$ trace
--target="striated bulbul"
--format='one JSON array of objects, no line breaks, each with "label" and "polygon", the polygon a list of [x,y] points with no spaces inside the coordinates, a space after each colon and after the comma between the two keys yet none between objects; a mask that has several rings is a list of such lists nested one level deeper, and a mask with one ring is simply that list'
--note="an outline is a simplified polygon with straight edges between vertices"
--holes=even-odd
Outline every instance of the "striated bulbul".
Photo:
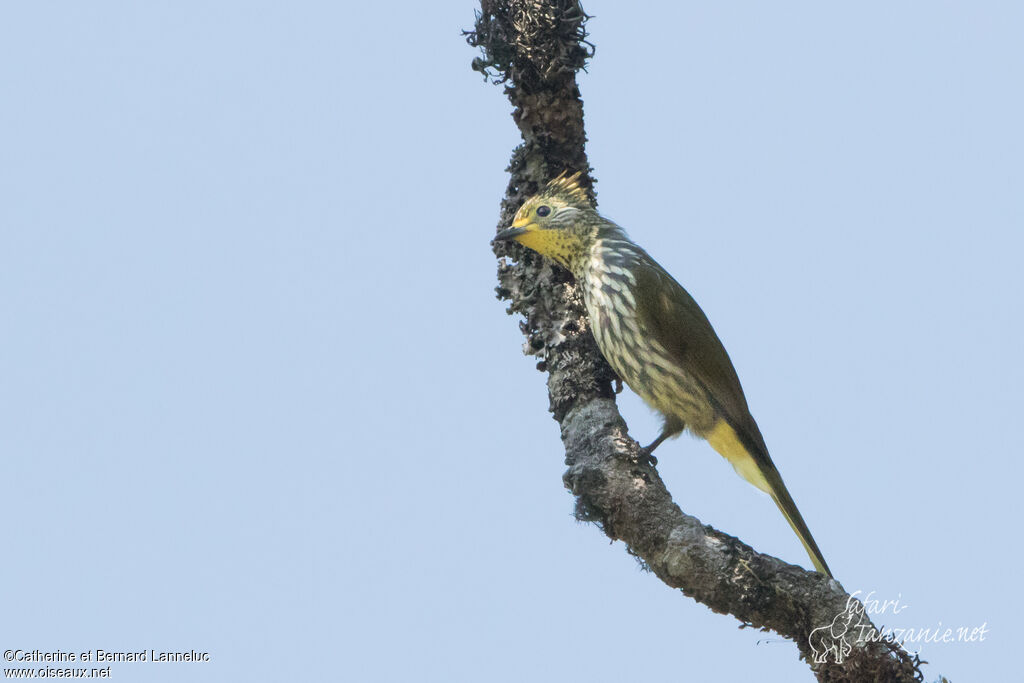
[{"label": "striated bulbul", "polygon": [[664,417],[664,430],[644,451],[648,456],[664,440],[687,430],[704,439],[733,465],[743,478],[771,496],[799,538],[818,572],[833,576],[771,458],[760,431],[749,410],[738,376],[726,351],[702,310],[688,292],[641,248],[632,242],[618,225],[599,216],[579,182],[579,174],[558,176],[519,209],[510,227],[498,233],[496,241],[515,241],[568,268],[582,289],[593,335],[604,357],[627,385]]}]

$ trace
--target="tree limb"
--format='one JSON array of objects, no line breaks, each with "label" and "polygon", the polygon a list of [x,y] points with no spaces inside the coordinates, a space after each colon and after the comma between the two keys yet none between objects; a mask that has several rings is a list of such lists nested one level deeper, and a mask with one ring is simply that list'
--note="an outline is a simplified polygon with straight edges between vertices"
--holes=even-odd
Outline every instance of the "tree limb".
[{"label": "tree limb", "polygon": [[[576,517],[596,523],[611,539],[621,540],[660,580],[720,613],[733,615],[745,625],[773,631],[794,641],[820,681],[923,681],[918,660],[893,643],[880,641],[861,605],[835,581],[764,554],[684,513],[674,502],[655,468],[639,458],[639,449],[617,409],[612,388],[615,375],[601,355],[591,335],[580,291],[568,273],[518,245],[498,242],[494,248],[499,260],[499,298],[511,300],[508,312],[524,316],[525,352],[539,357],[538,369],[548,372],[549,408],[559,423],[566,454],[565,486],[576,496]],[[502,85],[514,108],[513,116],[524,141],[512,154],[508,191],[502,205],[499,229],[508,226],[517,208],[549,179],[563,171],[590,171],[585,152],[582,102],[575,78],[594,48],[586,41],[585,14],[576,0],[482,0],[474,31],[466,33],[469,43],[482,49],[483,56],[474,60],[472,67]]]}]

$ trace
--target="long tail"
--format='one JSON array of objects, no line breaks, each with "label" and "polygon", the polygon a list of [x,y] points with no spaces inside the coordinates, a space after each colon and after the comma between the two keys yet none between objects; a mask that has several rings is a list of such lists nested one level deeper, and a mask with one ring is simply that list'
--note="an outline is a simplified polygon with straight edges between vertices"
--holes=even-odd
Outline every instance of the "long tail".
[{"label": "long tail", "polygon": [[769,492],[775,502],[803,545],[817,571],[826,575],[830,578],[834,578],[810,531],[780,477],[778,477],[778,487],[775,491]]},{"label": "long tail", "polygon": [[706,435],[710,445],[731,463],[736,471],[745,479],[770,495],[777,505],[804,547],[817,571],[833,578],[820,550],[768,454],[752,443],[748,444],[744,440],[726,420],[720,418],[711,432]]}]

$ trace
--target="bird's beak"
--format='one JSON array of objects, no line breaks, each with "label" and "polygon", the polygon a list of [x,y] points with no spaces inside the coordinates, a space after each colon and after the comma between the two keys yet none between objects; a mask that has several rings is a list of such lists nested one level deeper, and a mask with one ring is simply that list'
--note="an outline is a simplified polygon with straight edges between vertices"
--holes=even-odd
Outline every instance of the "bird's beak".
[{"label": "bird's beak", "polygon": [[521,227],[511,227],[501,231],[494,237],[493,242],[498,242],[515,240],[519,236],[525,234],[527,230]]}]

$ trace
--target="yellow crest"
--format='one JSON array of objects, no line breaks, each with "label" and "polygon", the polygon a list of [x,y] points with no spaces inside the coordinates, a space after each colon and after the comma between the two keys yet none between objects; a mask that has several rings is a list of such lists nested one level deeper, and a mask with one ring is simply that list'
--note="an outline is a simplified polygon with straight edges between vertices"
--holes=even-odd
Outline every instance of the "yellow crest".
[{"label": "yellow crest", "polygon": [[593,208],[593,203],[580,183],[582,172],[577,172],[571,175],[564,172],[549,182],[539,194],[540,197],[557,198],[561,199],[570,205],[582,208]]}]

